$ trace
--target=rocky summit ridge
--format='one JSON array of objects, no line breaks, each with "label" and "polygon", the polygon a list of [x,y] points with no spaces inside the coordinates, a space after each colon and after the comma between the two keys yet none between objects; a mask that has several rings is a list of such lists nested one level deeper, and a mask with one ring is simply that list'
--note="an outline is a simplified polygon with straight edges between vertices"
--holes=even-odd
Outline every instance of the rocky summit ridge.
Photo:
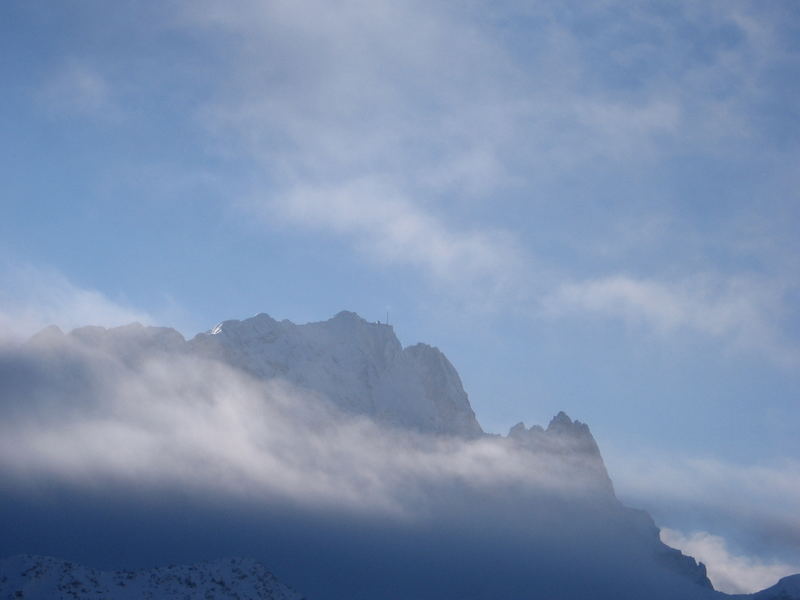
[{"label": "rocky summit ridge", "polygon": [[474,436],[482,433],[458,374],[447,358],[436,348],[422,343],[403,348],[390,325],[367,321],[352,312],[342,311],[329,320],[298,325],[286,320],[278,321],[263,313],[249,319],[224,321],[208,332],[199,334],[187,343],[191,351],[207,357],[221,359],[262,379],[279,377],[299,386],[321,394],[343,410],[372,417],[377,421],[433,433]]}]

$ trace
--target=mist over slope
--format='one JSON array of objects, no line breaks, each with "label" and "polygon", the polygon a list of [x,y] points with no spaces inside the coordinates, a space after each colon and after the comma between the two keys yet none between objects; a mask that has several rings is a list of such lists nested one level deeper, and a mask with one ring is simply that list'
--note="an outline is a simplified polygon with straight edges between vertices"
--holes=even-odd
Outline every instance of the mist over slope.
[{"label": "mist over slope", "polygon": [[660,542],[657,528],[647,514],[625,507],[616,498],[596,443],[587,426],[560,412],[547,427],[516,425],[506,437],[483,434],[454,368],[440,351],[424,344],[402,348],[390,326],[365,321],[353,313],[341,313],[326,322],[297,325],[262,315],[243,321],[228,321],[188,341],[172,329],[134,325],[113,329],[85,327],[66,334],[50,327],[23,345],[5,346],[0,353],[0,447],[2,555],[32,553],[59,556],[106,569],[152,567],[171,562],[188,563],[226,555],[253,556],[310,598],[338,598],[699,598],[725,597],[712,590],[703,566]]}]

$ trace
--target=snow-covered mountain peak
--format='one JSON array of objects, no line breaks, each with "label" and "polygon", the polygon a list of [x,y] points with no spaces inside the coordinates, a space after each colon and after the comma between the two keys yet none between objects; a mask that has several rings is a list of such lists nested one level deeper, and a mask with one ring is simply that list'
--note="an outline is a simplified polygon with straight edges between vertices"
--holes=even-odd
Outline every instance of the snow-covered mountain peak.
[{"label": "snow-covered mountain peak", "polygon": [[[273,330],[282,324],[265,313],[260,313],[250,318],[242,320],[232,319],[221,322],[208,332],[209,335],[243,336],[263,334]],[[288,324],[288,321],[283,322]]]},{"label": "snow-covered mountain peak", "polygon": [[265,313],[260,313],[250,318],[242,320],[227,320],[220,323],[205,334],[200,334],[196,337],[201,339],[206,336],[220,336],[234,340],[247,342],[266,338],[277,335],[294,335],[299,339],[311,344],[330,343],[350,344],[372,338],[380,345],[388,345],[398,353],[401,348],[392,327],[385,324],[367,321],[355,313],[347,311],[342,311],[328,320],[298,325],[288,320],[277,321]]},{"label": "snow-covered mountain peak", "polygon": [[390,325],[365,320],[354,312],[343,311],[328,320],[298,325],[287,320],[277,321],[263,313],[249,319],[225,321],[206,333],[197,336],[189,342],[190,350],[204,356],[220,359],[261,379],[281,378],[325,397],[345,411],[366,415],[393,425],[431,432],[472,436],[482,433],[454,367],[438,349],[421,343],[404,349]]}]

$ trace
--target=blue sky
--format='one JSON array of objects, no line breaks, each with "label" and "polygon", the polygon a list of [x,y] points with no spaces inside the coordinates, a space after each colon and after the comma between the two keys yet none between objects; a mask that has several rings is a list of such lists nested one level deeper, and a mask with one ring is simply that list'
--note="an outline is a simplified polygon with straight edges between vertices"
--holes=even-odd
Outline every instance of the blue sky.
[{"label": "blue sky", "polygon": [[791,508],[800,500],[800,320],[799,151],[800,7],[794,2],[453,2],[174,2],[141,4],[133,2],[4,3],[0,11],[0,172],[4,183],[0,208],[0,326],[22,336],[52,321],[66,328],[91,322],[111,325],[136,320],[175,326],[187,335],[260,312],[300,322],[324,319],[345,308],[377,321],[388,313],[403,344],[425,341],[440,347],[457,366],[484,428],[503,432],[517,421],[544,423],[560,409],[592,426],[622,498],[653,511],[659,524],[687,533],[696,530],[725,537],[733,552],[800,565],[800,525]]}]

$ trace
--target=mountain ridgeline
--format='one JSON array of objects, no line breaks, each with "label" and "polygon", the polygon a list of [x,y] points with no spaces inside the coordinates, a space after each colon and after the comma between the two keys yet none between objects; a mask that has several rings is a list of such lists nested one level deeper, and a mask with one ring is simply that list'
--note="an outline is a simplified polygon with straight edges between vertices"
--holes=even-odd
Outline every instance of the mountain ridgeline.
[{"label": "mountain ridgeline", "polygon": [[[659,541],[659,530],[647,513],[623,506],[617,499],[599,449],[587,425],[560,413],[545,427],[517,424],[503,437],[482,431],[456,370],[439,349],[422,343],[403,348],[390,325],[368,322],[351,312],[342,312],[327,321],[299,325],[260,314],[250,319],[226,321],[188,341],[174,329],[133,325],[115,328],[83,327],[66,334],[53,327],[40,332],[20,348],[2,350],[0,361],[2,490],[0,553],[18,555],[0,562],[0,592],[10,598],[285,598],[299,597],[260,566],[259,560],[310,599],[538,599],[721,600],[729,597],[714,590],[702,564]],[[742,600],[800,600],[795,576]],[[196,563],[190,567],[163,567],[166,562]],[[220,561],[223,554],[253,557]],[[44,554],[67,557],[71,562],[37,556]]]},{"label": "mountain ridgeline", "polygon": [[354,313],[344,311],[327,321],[297,325],[287,320],[276,321],[264,313],[243,321],[225,321],[207,333],[200,334],[188,343],[189,349],[202,355],[223,360],[263,379],[279,377],[323,395],[342,410],[371,417],[377,421],[427,432],[474,437],[482,433],[456,370],[438,349],[422,343],[403,348],[390,325],[368,322]]}]

